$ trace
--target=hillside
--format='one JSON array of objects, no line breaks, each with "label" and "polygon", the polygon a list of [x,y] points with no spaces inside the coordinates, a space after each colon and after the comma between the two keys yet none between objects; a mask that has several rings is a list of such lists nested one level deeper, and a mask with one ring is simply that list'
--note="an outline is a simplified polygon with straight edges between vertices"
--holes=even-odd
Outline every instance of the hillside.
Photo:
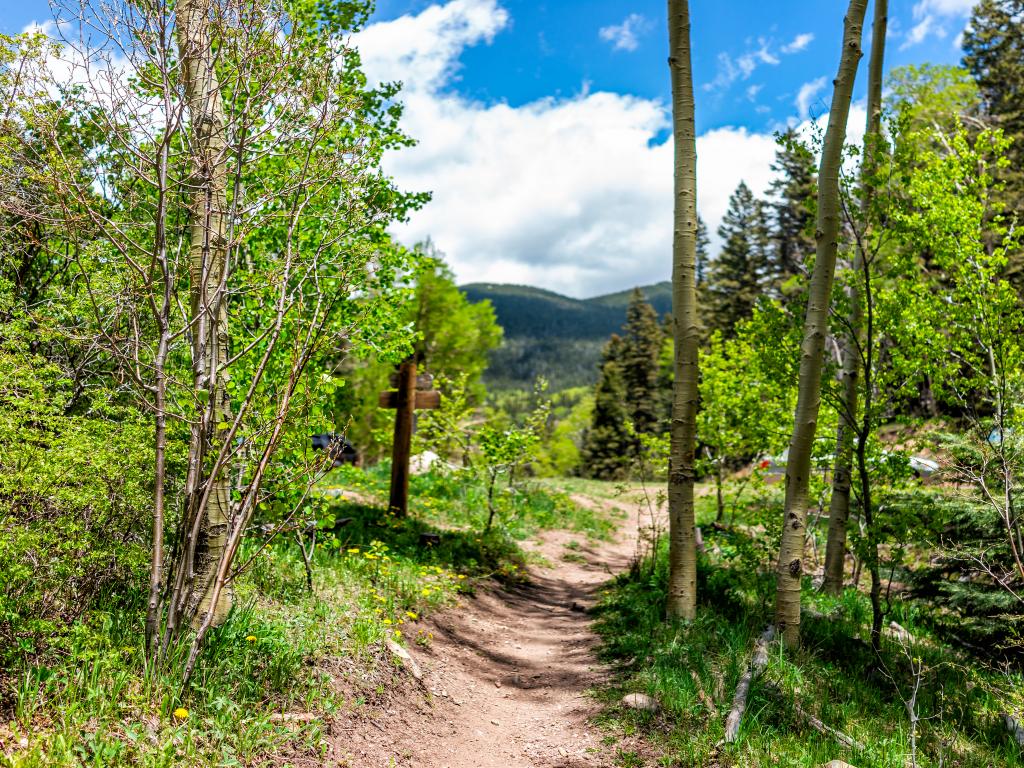
[{"label": "hillside", "polygon": [[[461,288],[471,301],[489,300],[494,307],[500,324],[505,329],[505,339],[501,347],[493,353],[490,367],[485,377],[487,384],[499,388],[528,386],[538,375],[547,378],[553,390],[595,383],[601,350],[608,337],[621,329],[632,289],[585,299],[575,299],[542,289],[529,286],[485,283],[474,283]],[[668,281],[640,288],[661,316],[671,310],[671,287]]]}]

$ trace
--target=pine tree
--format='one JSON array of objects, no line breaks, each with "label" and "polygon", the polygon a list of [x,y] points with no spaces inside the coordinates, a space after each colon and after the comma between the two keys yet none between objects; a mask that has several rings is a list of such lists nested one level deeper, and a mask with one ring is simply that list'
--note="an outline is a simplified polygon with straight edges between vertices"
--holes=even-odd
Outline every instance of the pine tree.
[{"label": "pine tree", "polygon": [[770,258],[770,241],[764,203],[756,199],[745,183],[741,182],[731,197],[728,210],[719,229],[723,244],[722,249],[711,265],[707,291],[709,311],[707,326],[713,330],[721,330],[726,337],[733,337],[736,324],[752,315],[755,304],[763,292]]},{"label": "pine tree", "polygon": [[775,296],[780,297],[794,293],[793,278],[803,273],[806,260],[816,250],[813,232],[815,213],[816,175],[813,155],[799,140],[791,129],[780,136],[775,160],[771,167],[779,176],[772,182],[769,193],[771,198],[773,250],[768,279],[768,287]]},{"label": "pine tree", "polygon": [[703,219],[698,215],[696,242],[696,285],[698,290],[702,290],[707,282],[710,256],[710,242],[707,227]]},{"label": "pine tree", "polygon": [[621,480],[627,476],[629,467],[635,452],[635,439],[628,428],[630,416],[626,406],[626,387],[622,372],[623,340],[614,334],[604,349],[599,379],[595,391],[595,399],[591,425],[584,434],[581,455],[581,474],[587,477],[606,480]]},{"label": "pine tree", "polygon": [[[978,85],[987,117],[1009,137],[1014,140],[1007,152],[1008,166],[997,172],[997,178],[1005,184],[1003,196],[1007,214],[1016,215],[1019,222],[1024,220],[1024,0],[983,0],[974,7],[970,22],[963,36],[964,66],[970,71]],[[1024,294],[1024,253],[1009,254],[1007,278]]]},{"label": "pine tree", "polygon": [[625,388],[627,409],[637,433],[651,433],[657,430],[659,423],[658,367],[663,335],[655,310],[645,299],[640,289],[635,288],[627,311],[627,319],[623,332],[620,366]]}]

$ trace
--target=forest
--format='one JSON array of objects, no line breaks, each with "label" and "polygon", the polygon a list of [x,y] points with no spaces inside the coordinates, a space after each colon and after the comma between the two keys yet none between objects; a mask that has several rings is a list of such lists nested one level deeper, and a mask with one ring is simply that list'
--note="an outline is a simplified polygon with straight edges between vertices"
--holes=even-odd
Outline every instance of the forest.
[{"label": "forest", "polygon": [[887,64],[895,55],[889,0],[822,3],[817,13],[835,32],[821,118],[777,128],[767,189],[740,180],[717,227],[705,224],[698,114],[712,99],[693,74],[705,51],[696,3],[668,0],[663,58],[672,193],[661,281],[642,288],[612,274],[615,291],[581,300],[538,286],[461,281],[465,265],[434,239],[403,242],[401,225],[436,203],[429,189],[404,189],[386,163],[422,141],[405,128],[415,89],[368,76],[359,33],[374,24],[371,0],[52,0],[53,23],[0,39],[0,766],[424,766],[428,768],[701,766],[911,768],[1024,766],[1024,1],[980,0],[970,7],[955,63]]}]

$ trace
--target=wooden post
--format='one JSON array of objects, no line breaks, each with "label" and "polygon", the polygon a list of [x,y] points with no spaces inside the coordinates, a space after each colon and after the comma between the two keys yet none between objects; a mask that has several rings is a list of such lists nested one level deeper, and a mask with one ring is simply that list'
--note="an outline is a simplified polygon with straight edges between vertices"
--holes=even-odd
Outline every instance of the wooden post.
[{"label": "wooden post", "polygon": [[409,358],[400,365],[398,373],[397,397],[392,460],[389,511],[401,517],[406,516],[408,511],[409,479],[409,469],[416,391],[416,364],[414,358]]},{"label": "wooden post", "polygon": [[401,517],[407,516],[408,508],[411,441],[414,425],[414,410],[419,409],[437,409],[440,405],[440,392],[431,389],[434,380],[430,374],[417,375],[415,358],[407,358],[390,378],[390,385],[397,389],[380,392],[379,407],[396,410],[393,446],[389,511]]}]

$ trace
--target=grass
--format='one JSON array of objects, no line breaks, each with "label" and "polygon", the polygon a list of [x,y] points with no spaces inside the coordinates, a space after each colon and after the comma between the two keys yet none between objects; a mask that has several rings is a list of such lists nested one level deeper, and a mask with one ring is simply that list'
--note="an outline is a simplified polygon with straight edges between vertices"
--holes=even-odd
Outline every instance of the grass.
[{"label": "grass", "polygon": [[[607,537],[615,526],[598,513],[575,506],[564,494],[532,486],[503,494],[501,525],[482,537],[482,489],[464,479],[429,475],[414,477],[411,517],[397,520],[375,504],[324,499],[321,515],[328,523],[349,518],[333,535],[323,534],[313,557],[314,593],[308,592],[304,565],[297,544],[283,539],[262,550],[258,536],[247,542],[239,563],[256,554],[251,568],[236,582],[236,605],[226,622],[211,632],[192,683],[181,693],[179,672],[186,645],[176,648],[167,670],[148,669],[141,645],[145,595],[143,585],[110,595],[72,627],[59,645],[3,673],[12,694],[9,706],[0,705],[0,765],[21,768],[40,766],[138,766],[249,765],[271,754],[288,759],[321,759],[327,744],[322,719],[299,723],[280,723],[271,716],[281,712],[315,713],[326,718],[339,709],[355,707],[393,683],[396,667],[382,645],[388,637],[403,643],[429,643],[429,634],[415,626],[420,617],[455,603],[481,578],[518,579],[525,561],[519,541],[545,528],[566,527],[592,537]],[[328,479],[327,487],[343,487],[369,502],[386,495],[387,467],[364,472],[349,468]]]},{"label": "grass", "polygon": [[[609,583],[596,610],[603,657],[618,671],[614,683],[598,693],[607,705],[602,719],[610,734],[639,736],[661,766],[818,766],[837,758],[862,768],[904,768],[909,764],[911,723],[906,706],[914,684],[912,665],[923,664],[917,703],[917,766],[1022,767],[1024,760],[1000,723],[999,713],[1020,708],[1024,678],[970,658],[946,646],[932,634],[915,602],[895,600],[890,616],[916,638],[909,648],[888,637],[879,657],[869,647],[870,608],[865,596],[850,589],[839,599],[821,597],[805,584],[805,603],[824,618],[806,618],[803,623],[803,649],[788,655],[775,643],[765,673],[752,687],[738,743],[723,744],[724,722],[738,680],[748,662],[753,644],[770,620],[774,583],[771,556],[760,540],[776,538],[770,534],[749,535],[750,528],[741,524],[728,531],[705,526],[706,555],[700,559],[698,619],[689,625],[663,621],[668,569],[665,541],[655,556]],[[830,736],[819,733],[797,711],[793,704],[865,745],[864,751],[847,749]],[[622,694],[641,691],[658,699],[663,709],[656,715],[618,707]],[[619,766],[640,765],[640,754],[621,753]],[[701,503],[697,516],[705,524],[714,509]],[[703,703],[699,689],[713,701],[713,712]]]}]

